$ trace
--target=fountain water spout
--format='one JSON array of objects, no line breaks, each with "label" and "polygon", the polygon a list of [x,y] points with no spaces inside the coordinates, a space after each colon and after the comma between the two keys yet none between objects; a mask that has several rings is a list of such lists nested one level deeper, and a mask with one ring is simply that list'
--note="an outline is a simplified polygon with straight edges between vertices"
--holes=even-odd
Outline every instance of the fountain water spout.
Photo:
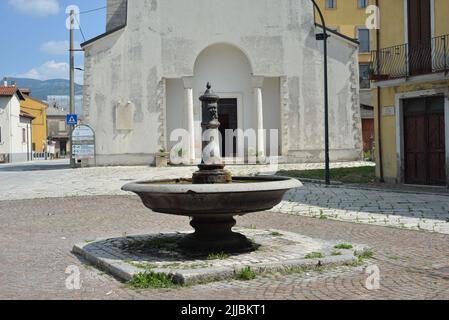
[{"label": "fountain water spout", "polygon": [[219,130],[220,124],[218,114],[218,104],[220,97],[213,92],[210,83],[208,83],[206,92],[199,98],[202,103],[202,156],[202,162],[199,166],[199,171],[194,173],[192,179],[194,184],[222,184],[228,181],[220,153],[220,135]]}]

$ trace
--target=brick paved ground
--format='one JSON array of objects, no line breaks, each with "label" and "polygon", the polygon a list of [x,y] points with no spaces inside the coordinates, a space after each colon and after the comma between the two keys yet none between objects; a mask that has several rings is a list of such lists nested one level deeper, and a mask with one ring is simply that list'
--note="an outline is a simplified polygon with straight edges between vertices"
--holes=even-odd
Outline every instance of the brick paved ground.
[{"label": "brick paved ground", "polygon": [[[230,281],[179,289],[134,291],[126,288],[123,284],[82,263],[79,259],[69,252],[74,242],[87,241],[102,237],[160,231],[185,230],[189,219],[149,213],[136,198],[127,196],[115,197],[105,197],[63,198],[0,202],[0,298],[77,299],[212,299],[347,299],[351,298],[374,299],[449,299],[449,235],[397,229],[371,225],[314,219],[278,213],[252,214],[238,220],[241,226],[253,225],[259,228],[272,228],[295,232],[314,237],[345,242],[366,243],[374,249],[376,256],[368,263],[378,265],[381,273],[381,290],[369,291],[365,287],[366,276],[363,269],[340,268],[319,274],[276,276],[261,278],[248,282]],[[81,267],[82,289],[77,292],[65,289],[65,270],[70,264]]]}]

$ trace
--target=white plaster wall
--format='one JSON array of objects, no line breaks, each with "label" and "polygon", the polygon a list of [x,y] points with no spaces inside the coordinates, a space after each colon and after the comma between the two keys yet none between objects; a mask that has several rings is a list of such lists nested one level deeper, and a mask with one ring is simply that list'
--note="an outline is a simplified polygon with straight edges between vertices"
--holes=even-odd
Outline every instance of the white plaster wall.
[{"label": "white plaster wall", "polygon": [[20,102],[17,96],[15,95],[10,98],[0,98],[0,109],[4,112],[0,112],[0,126],[2,126],[2,137],[4,144],[0,146],[0,153],[6,154],[10,154],[10,162],[27,161],[27,154],[26,150],[27,144],[22,144],[22,125],[20,121]]},{"label": "white plaster wall", "polygon": [[[17,125],[16,131],[18,135],[15,139],[16,143],[16,152],[13,153],[12,162],[23,162],[27,161],[31,159],[32,145],[32,135],[31,120],[26,118],[20,118],[20,122]],[[26,141],[23,143],[22,130],[25,130],[26,136]]]},{"label": "white plaster wall", "polygon": [[183,129],[187,130],[187,118],[184,94],[184,85],[182,79],[167,79],[166,83],[167,87],[167,100],[166,105],[167,113],[167,123],[168,145],[168,150],[171,150],[178,142],[178,140],[172,141],[170,139],[171,135],[175,130],[179,129]]},{"label": "white plaster wall", "polygon": [[[185,76],[195,76],[194,67],[198,57],[203,50],[215,44],[227,43],[239,48],[249,60],[249,67],[253,74],[269,77],[283,77],[287,79],[281,100],[284,107],[282,111],[283,131],[288,147],[284,149],[293,160],[304,161],[315,161],[323,158],[323,98],[322,63],[321,42],[316,41],[312,6],[310,0],[144,0],[140,1],[130,1],[128,11],[128,25],[123,29],[86,47],[85,72],[85,94],[84,101],[86,120],[97,132],[99,164],[141,164],[151,162],[153,154],[159,150],[167,140],[166,134],[165,95],[164,78],[181,78]],[[334,155],[340,159],[354,159],[361,154],[358,107],[354,86],[358,83],[357,48],[335,37],[330,40],[331,60],[331,95]],[[114,128],[114,107],[117,101],[129,101],[136,104],[134,129],[126,132],[117,132]],[[216,91],[236,90],[247,93],[249,84],[243,77],[239,87],[218,79],[209,79],[204,72],[195,83],[195,99],[199,96],[207,80],[212,81]],[[245,95],[245,112],[251,113],[244,116],[245,126],[251,126],[255,118],[251,112],[252,100]],[[247,67],[239,70],[241,75],[249,73]],[[213,77],[214,70],[207,70]]]},{"label": "white plaster wall", "polygon": [[[119,32],[110,37],[99,42],[92,50],[86,50],[85,61],[85,85],[84,104],[85,120],[96,131],[97,147],[97,164],[124,164],[150,164],[154,160],[151,156],[164,146],[160,145],[157,138],[161,133],[160,128],[161,124],[161,109],[158,105],[158,89],[160,78],[157,74],[157,67],[145,64],[144,59],[144,49],[138,44],[130,48],[124,33]],[[118,102],[126,102],[131,101],[135,107],[133,130],[123,131],[116,130],[115,108]]]},{"label": "white plaster wall", "polygon": [[15,95],[12,100],[11,107],[10,112],[11,110],[11,151],[12,155],[11,162],[16,162],[23,161],[23,156],[22,158],[23,151],[22,134],[22,130],[20,122],[20,101]]},{"label": "white plaster wall", "polygon": [[0,97],[0,125],[2,132],[2,139],[0,143],[0,154],[11,154],[11,135],[10,126],[11,122],[10,118],[11,98],[9,97]]},{"label": "white plaster wall", "polygon": [[[353,46],[333,39],[329,40],[330,59],[329,72],[331,81],[329,83],[329,90],[331,98],[329,107],[330,109],[329,116],[331,143],[333,149],[348,150],[355,148],[362,147],[360,100],[359,77],[358,51],[354,50]],[[341,137],[347,137],[342,139]]]},{"label": "white plaster wall", "polygon": [[[10,162],[18,162],[27,161],[29,152],[32,150],[32,143],[31,120],[20,117],[20,102],[17,96],[15,95],[11,97],[4,97],[0,98],[0,125],[2,128],[2,141],[0,144],[0,154],[9,154],[9,158]],[[22,133],[23,127],[26,131],[27,142],[23,144]]]},{"label": "white plaster wall", "polygon": [[[281,155],[282,137],[281,124],[280,81],[279,76],[275,78],[265,78],[263,86],[263,101],[264,123],[264,127],[267,131],[266,140],[266,154],[275,156],[276,155]],[[278,148],[273,150],[270,149],[270,129],[278,129]]]}]

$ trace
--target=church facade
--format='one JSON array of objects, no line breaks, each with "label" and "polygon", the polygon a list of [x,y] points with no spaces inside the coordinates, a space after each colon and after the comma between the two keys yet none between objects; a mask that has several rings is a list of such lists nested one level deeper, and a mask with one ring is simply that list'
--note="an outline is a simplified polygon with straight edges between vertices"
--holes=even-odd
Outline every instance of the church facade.
[{"label": "church facade", "polygon": [[[318,162],[324,159],[324,124],[323,41],[316,41],[316,34],[322,32],[321,27],[315,24],[312,2],[307,0],[145,0],[139,1],[107,0],[108,9],[106,33],[82,44],[85,53],[84,104],[84,121],[96,131],[97,165],[140,165],[153,163],[157,153],[164,150],[184,154],[189,164],[201,160],[201,107],[199,98],[206,89],[206,83],[210,82],[214,91],[221,98],[219,106],[221,130],[234,130],[245,133],[232,138],[236,146],[226,151],[224,142],[222,152],[225,157],[236,156],[236,150],[244,150],[244,154],[275,156],[282,162]],[[359,96],[358,42],[334,32],[330,32],[329,45],[329,61],[331,157],[332,161],[359,160],[362,154],[362,135]],[[179,130],[188,134],[180,149]],[[255,146],[248,144],[251,129],[254,133]]]}]

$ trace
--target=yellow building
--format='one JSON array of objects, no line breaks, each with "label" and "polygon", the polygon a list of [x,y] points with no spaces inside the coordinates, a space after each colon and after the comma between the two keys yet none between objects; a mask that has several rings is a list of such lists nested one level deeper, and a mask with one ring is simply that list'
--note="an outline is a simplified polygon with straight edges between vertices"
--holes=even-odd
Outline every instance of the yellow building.
[{"label": "yellow building", "polygon": [[[367,47],[363,43],[360,49],[360,63],[370,63],[371,53],[370,55],[369,38],[370,40],[369,32],[366,34],[360,34],[360,30],[363,33],[367,30],[366,25],[366,21],[369,15],[366,11],[369,5],[375,4],[375,0],[316,0],[316,2],[323,12],[326,22],[327,27],[354,39],[359,39],[363,36],[363,40],[368,39]],[[318,15],[316,21],[320,22]]]},{"label": "yellow building", "polygon": [[46,148],[47,134],[47,120],[46,113],[48,106],[47,104],[39,100],[30,97],[25,95],[25,100],[21,102],[21,111],[25,112],[34,116],[35,117],[32,123],[32,150],[39,153],[44,152]]},{"label": "yellow building", "polygon": [[380,12],[380,28],[377,32],[376,40],[379,48],[374,47],[372,67],[370,71],[375,86],[373,102],[375,109],[376,152],[378,177],[386,182],[425,185],[448,185],[449,169],[449,16],[448,0],[378,0]]},{"label": "yellow building", "polygon": [[[356,39],[360,42],[359,51],[360,96],[363,135],[364,151],[372,153],[374,145],[374,117],[373,100],[369,74],[372,54],[371,54],[376,34],[375,30],[369,30],[366,25],[367,20],[372,13],[370,5],[375,5],[376,0],[315,0],[323,13],[327,27],[351,38]],[[317,13],[316,18],[317,23],[321,22]]]}]

